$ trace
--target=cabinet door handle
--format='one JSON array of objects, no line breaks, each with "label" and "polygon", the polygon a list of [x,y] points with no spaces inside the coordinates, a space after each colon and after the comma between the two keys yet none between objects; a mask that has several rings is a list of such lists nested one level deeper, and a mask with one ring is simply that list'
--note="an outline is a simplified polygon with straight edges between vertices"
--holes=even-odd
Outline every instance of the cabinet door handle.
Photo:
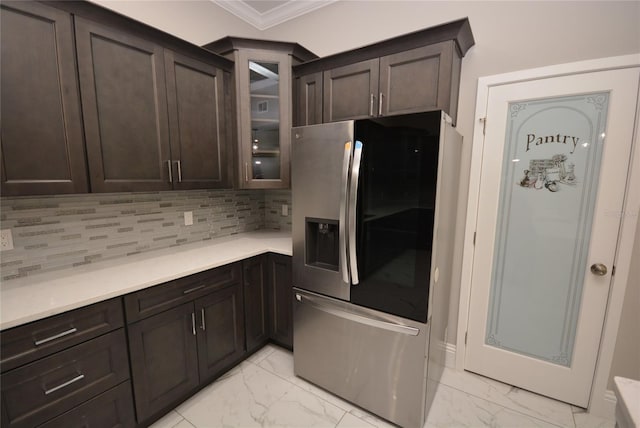
[{"label": "cabinet door handle", "polygon": [[68,335],[77,332],[77,330],[74,326],[70,329],[62,332],[46,338],[44,339],[38,340],[34,342],[35,346],[38,346],[51,341]]},{"label": "cabinet door handle", "polygon": [[171,182],[172,184],[173,180],[172,169],[171,160],[166,160],[167,164],[169,176],[169,182]]},{"label": "cabinet door handle", "polygon": [[248,182],[249,181],[248,166],[248,162],[245,162],[245,182]]},{"label": "cabinet door handle", "polygon": [[201,329],[204,331],[206,331],[205,316],[205,309],[203,308],[201,308]]},{"label": "cabinet door handle", "polygon": [[378,112],[378,116],[382,116],[383,102],[383,94],[381,91],[379,94],[379,101]]},{"label": "cabinet door handle", "polygon": [[79,374],[79,375],[61,384],[50,389],[48,389],[44,391],[45,395],[48,395],[63,388],[83,379],[85,377],[84,374]]},{"label": "cabinet door handle", "polygon": [[374,105],[375,97],[373,93],[371,93],[370,96],[370,108],[369,115],[373,117],[374,115],[373,108],[374,110]]},{"label": "cabinet door handle", "polygon": [[183,291],[183,295],[185,295],[199,290],[205,288],[206,285],[204,284],[197,286]]},{"label": "cabinet door handle", "polygon": [[180,160],[179,160],[177,161],[175,161],[177,165],[178,178],[178,182],[182,182],[181,162]]},{"label": "cabinet door handle", "polygon": [[195,312],[192,312],[191,316],[192,320],[192,333],[195,337],[196,333],[196,325],[195,316]]}]

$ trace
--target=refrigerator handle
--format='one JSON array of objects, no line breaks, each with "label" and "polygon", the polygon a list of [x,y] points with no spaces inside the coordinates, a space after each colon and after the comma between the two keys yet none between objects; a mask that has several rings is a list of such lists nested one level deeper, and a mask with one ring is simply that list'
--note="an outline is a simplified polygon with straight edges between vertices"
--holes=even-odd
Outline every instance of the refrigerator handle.
[{"label": "refrigerator handle", "polygon": [[348,213],[349,217],[348,224],[348,229],[349,264],[351,275],[352,285],[357,285],[359,282],[356,247],[356,210],[357,201],[359,174],[363,145],[360,141],[356,141],[352,166],[351,176],[351,180],[349,188],[349,200]]},{"label": "refrigerator handle", "polygon": [[344,153],[342,169],[342,186],[340,204],[339,235],[339,239],[340,263],[342,267],[342,279],[346,284],[350,284],[349,269],[347,255],[347,207],[349,170],[351,162],[351,141],[347,141],[344,145]]}]

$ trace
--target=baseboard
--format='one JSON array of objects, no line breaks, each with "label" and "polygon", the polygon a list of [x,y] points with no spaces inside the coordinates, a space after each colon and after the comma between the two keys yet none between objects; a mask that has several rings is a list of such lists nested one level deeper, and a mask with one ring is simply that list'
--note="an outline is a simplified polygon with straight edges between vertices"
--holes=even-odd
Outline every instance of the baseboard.
[{"label": "baseboard", "polygon": [[456,365],[456,345],[451,343],[446,343],[445,346],[445,367],[455,369]]},{"label": "baseboard", "polygon": [[615,420],[615,409],[617,400],[615,394],[612,390],[606,390],[604,394],[600,398],[596,397],[593,398],[590,404],[588,411],[591,414],[603,418],[611,420]]}]

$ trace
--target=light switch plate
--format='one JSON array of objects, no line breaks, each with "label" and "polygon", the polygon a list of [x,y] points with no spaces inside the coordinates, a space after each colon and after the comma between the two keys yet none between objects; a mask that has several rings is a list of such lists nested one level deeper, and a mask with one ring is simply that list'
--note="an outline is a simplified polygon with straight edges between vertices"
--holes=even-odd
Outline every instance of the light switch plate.
[{"label": "light switch plate", "polygon": [[193,212],[191,211],[186,211],[188,212],[184,212],[184,224],[187,226],[193,225]]},{"label": "light switch plate", "polygon": [[14,249],[11,229],[5,229],[0,231],[0,251],[10,250]]},{"label": "light switch plate", "polygon": [[284,216],[288,216],[288,205],[286,204],[282,204],[281,209],[281,215]]}]

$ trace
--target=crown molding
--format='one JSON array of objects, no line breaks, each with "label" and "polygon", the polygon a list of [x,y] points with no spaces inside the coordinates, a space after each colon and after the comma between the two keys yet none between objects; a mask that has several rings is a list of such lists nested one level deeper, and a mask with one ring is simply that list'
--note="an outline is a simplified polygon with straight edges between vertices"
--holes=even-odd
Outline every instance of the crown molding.
[{"label": "crown molding", "polygon": [[215,4],[219,6],[260,30],[264,30],[318,9],[328,5],[339,0],[290,0],[283,4],[264,13],[259,12],[242,1],[236,0],[212,0]]}]

